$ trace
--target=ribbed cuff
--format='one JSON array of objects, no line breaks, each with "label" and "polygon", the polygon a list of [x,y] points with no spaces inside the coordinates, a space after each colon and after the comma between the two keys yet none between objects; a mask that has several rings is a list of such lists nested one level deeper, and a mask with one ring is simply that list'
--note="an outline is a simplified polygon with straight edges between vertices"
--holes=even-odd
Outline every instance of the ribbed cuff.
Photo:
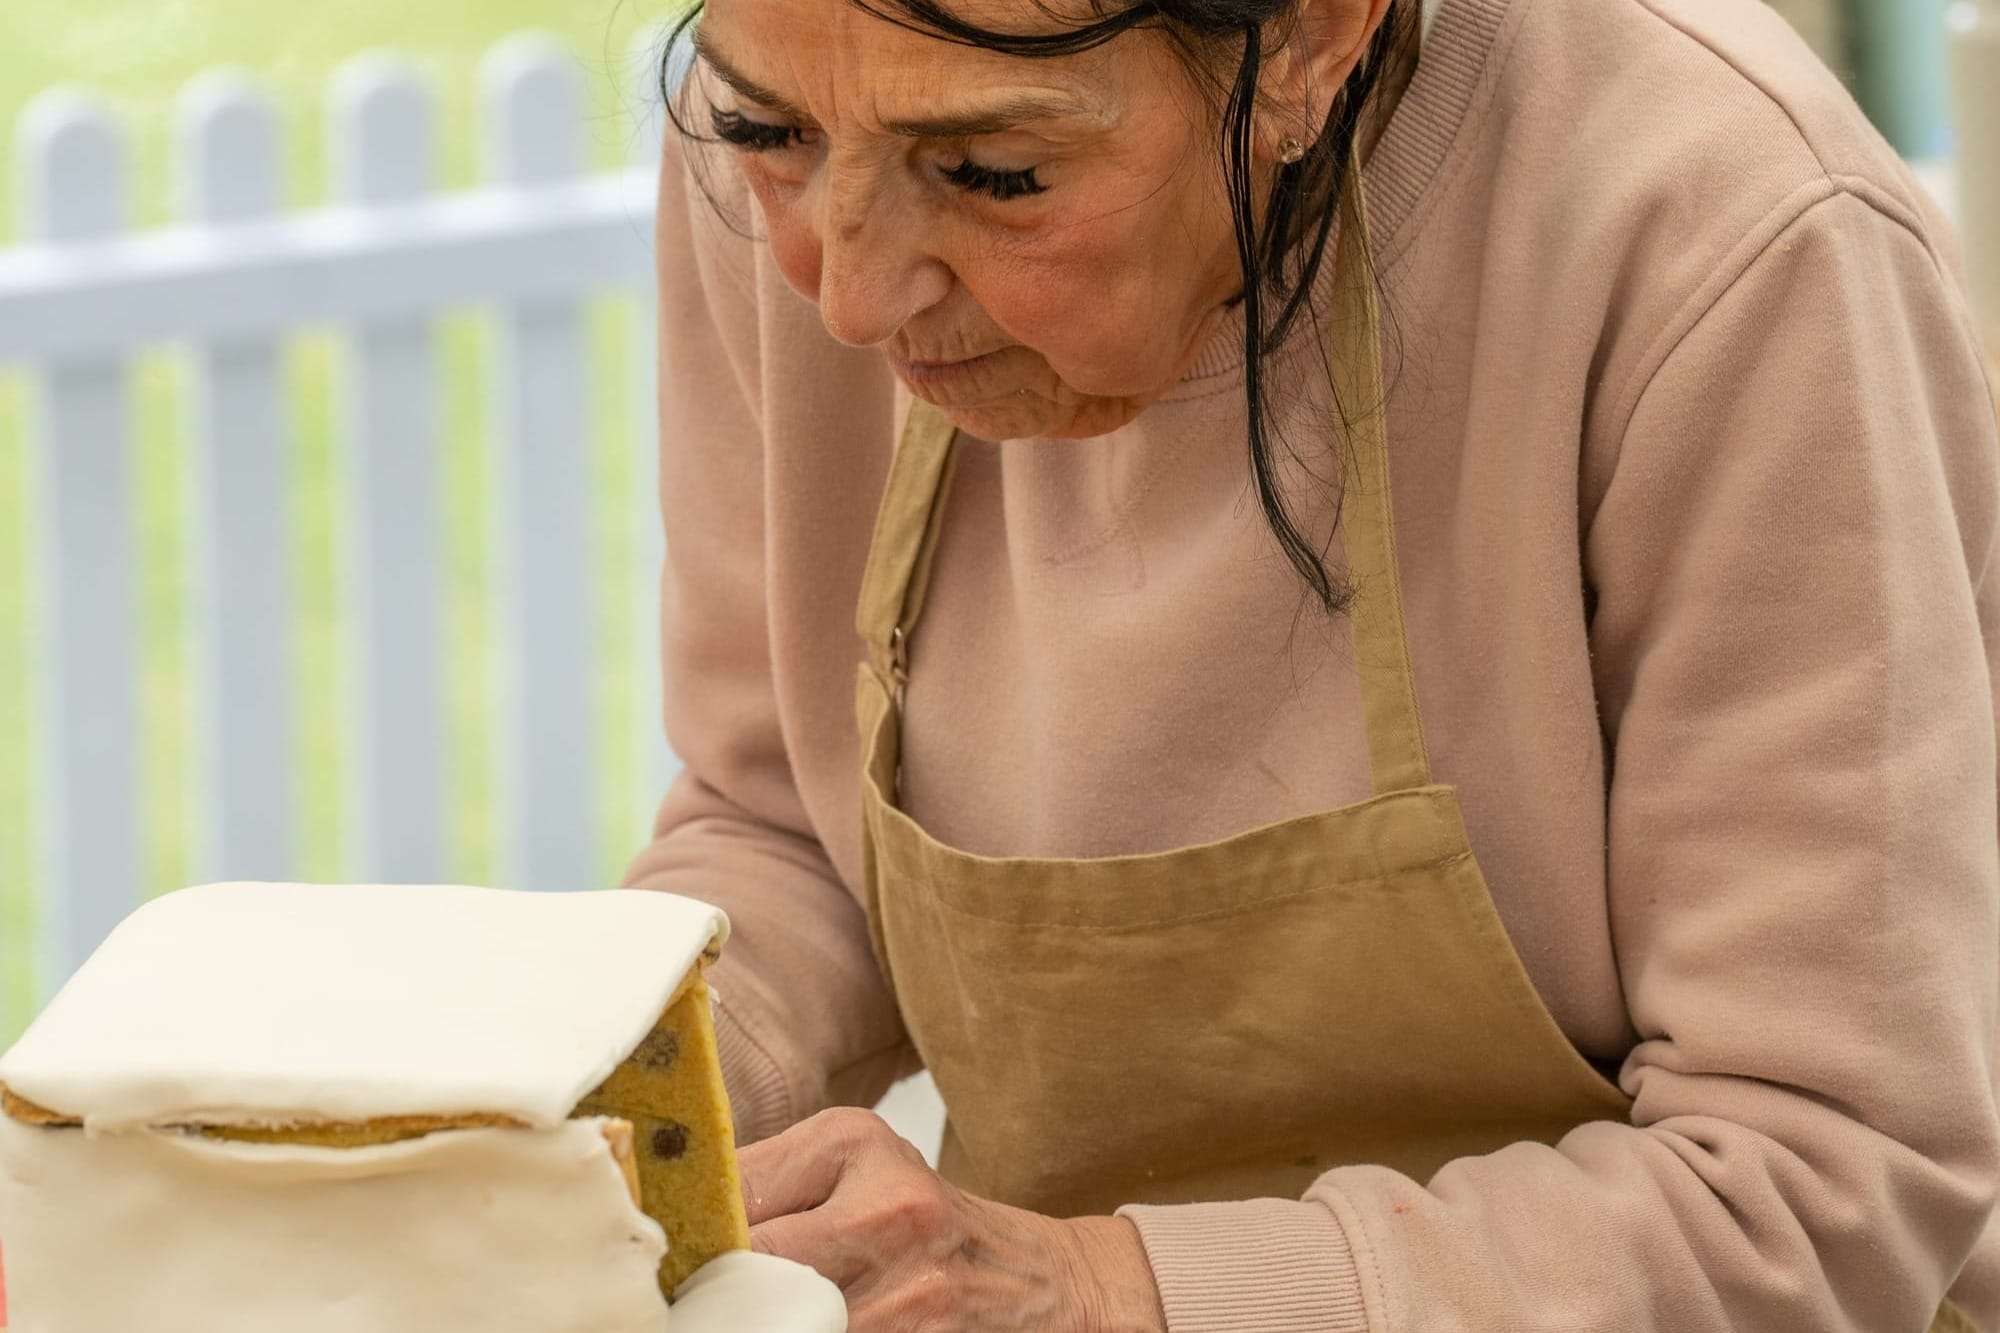
[{"label": "ribbed cuff", "polygon": [[1367,1333],[1368,1325],[1360,1275],[1347,1236],[1332,1212],[1322,1205],[1274,1199],[1241,1202],[1168,1206],[1132,1205],[1117,1211],[1137,1224],[1162,1297],[1169,1333],[1243,1333],[1283,1329],[1288,1333]]},{"label": "ribbed cuff", "polygon": [[718,1056],[730,1101],[739,1147],[781,1133],[792,1121],[790,1096],[784,1072],[778,1061],[750,1034],[718,994],[714,1012]]}]

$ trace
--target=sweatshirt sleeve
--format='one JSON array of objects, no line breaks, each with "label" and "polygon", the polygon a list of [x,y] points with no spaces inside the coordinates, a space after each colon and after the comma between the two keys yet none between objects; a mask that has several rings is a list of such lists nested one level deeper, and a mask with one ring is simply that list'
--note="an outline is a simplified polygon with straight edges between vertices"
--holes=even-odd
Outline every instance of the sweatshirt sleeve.
[{"label": "sweatshirt sleeve", "polygon": [[913,1063],[900,1018],[873,958],[862,908],[840,880],[810,824],[794,781],[774,690],[766,621],[763,496],[765,451],[759,415],[764,358],[750,244],[735,231],[751,214],[741,177],[669,138],[657,224],[660,345],[660,486],[667,547],[661,598],[665,726],[683,769],[658,810],[653,839],[626,872],[628,886],[673,892],[719,905],[731,919],[731,939],[710,977],[717,997],[718,1043],[741,1143],[769,1136],[829,1105],[871,1101]]},{"label": "sweatshirt sleeve", "polygon": [[1690,306],[1618,438],[1616,468],[1584,536],[1596,686],[1611,763],[1606,870],[1616,957],[1637,1042],[1619,1076],[1635,1103],[1630,1122],[1584,1125],[1553,1147],[1527,1143],[1449,1164],[1426,1182],[1368,1165],[1332,1170],[1301,1200],[1125,1210],[1141,1227],[1176,1332],[1283,1327],[1328,1333],[1612,1329],[1636,1333],[1878,1333],[1923,1330],[1983,1228],[2000,1178],[1993,1061],[2000,914],[1993,679],[2000,585],[1993,566],[2000,497],[1992,387],[1957,291],[1909,220],[1852,193],[1835,193],[1802,209],[1774,242]]}]

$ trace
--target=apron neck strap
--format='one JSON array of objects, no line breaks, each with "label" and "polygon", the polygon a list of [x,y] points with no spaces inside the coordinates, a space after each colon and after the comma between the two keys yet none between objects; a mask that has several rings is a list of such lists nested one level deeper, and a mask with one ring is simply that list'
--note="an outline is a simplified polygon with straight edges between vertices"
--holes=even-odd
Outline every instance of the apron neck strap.
[{"label": "apron neck strap", "polygon": [[877,671],[900,687],[907,679],[907,646],[924,604],[956,456],[956,429],[937,407],[913,398],[904,422],[878,513],[857,609],[857,627]]},{"label": "apron neck strap", "polygon": [[1341,203],[1336,264],[1337,304],[1329,334],[1340,344],[1328,348],[1335,398],[1344,421],[1346,473],[1341,500],[1341,520],[1349,576],[1356,593],[1351,611],[1354,648],[1374,789],[1377,795],[1431,785],[1430,767],[1419,713],[1396,554],[1379,315],[1361,171],[1357,160],[1350,168]]},{"label": "apron neck strap", "polygon": [[[1337,344],[1329,347],[1334,392],[1345,421],[1346,472],[1340,513],[1350,577],[1356,588],[1351,627],[1374,787],[1377,795],[1430,785],[1430,769],[1417,704],[1395,552],[1377,302],[1359,167],[1350,171],[1341,206],[1336,281],[1338,306],[1328,327]],[[857,625],[875,669],[898,686],[906,682],[908,645],[923,607],[956,457],[956,430],[942,412],[921,400],[911,400],[878,514],[857,612]]]}]

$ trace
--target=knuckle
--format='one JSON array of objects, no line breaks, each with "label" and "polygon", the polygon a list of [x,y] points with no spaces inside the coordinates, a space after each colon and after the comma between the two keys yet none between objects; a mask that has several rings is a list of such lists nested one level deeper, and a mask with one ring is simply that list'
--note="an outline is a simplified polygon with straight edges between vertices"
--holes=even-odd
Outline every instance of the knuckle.
[{"label": "knuckle", "polygon": [[875,1222],[881,1230],[905,1242],[919,1238],[934,1237],[951,1227],[952,1213],[948,1201],[930,1180],[918,1177],[882,1191],[875,1205]]},{"label": "knuckle", "polygon": [[851,1146],[860,1146],[877,1138],[886,1127],[886,1123],[872,1111],[853,1107],[838,1107],[822,1112],[816,1119],[820,1127],[836,1142]]}]

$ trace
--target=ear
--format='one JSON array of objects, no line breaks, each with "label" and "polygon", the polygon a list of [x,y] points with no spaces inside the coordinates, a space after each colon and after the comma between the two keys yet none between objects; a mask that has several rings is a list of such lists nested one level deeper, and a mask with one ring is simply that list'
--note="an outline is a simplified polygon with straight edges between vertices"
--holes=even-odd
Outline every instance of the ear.
[{"label": "ear", "polygon": [[1308,145],[1321,133],[1339,92],[1360,63],[1388,15],[1391,0],[1299,0],[1292,18],[1266,26],[1257,145],[1259,156],[1276,162],[1284,138],[1295,135]]}]

